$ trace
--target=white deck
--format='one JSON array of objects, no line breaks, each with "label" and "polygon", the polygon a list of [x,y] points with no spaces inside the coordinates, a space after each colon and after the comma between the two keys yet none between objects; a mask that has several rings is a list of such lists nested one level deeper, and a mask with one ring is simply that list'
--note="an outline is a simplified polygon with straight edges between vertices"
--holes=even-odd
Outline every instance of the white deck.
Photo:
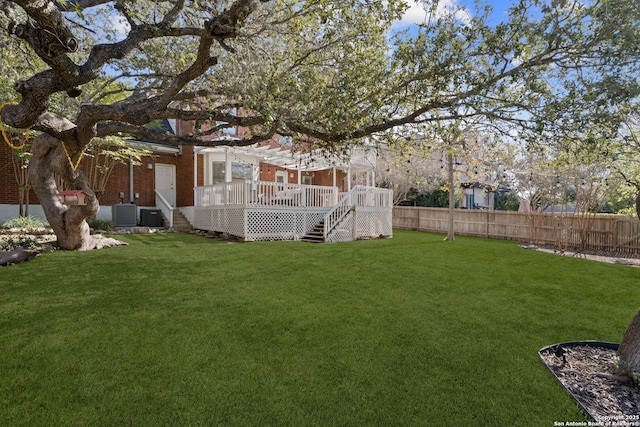
[{"label": "white deck", "polygon": [[325,242],[336,242],[383,237],[392,237],[392,216],[393,198],[391,190],[371,187],[356,186],[349,193],[339,193],[337,187],[329,187],[278,183],[257,181],[243,181],[195,188],[194,228],[230,234],[246,241],[263,240],[298,240],[305,236],[319,224],[324,222],[323,233]]}]

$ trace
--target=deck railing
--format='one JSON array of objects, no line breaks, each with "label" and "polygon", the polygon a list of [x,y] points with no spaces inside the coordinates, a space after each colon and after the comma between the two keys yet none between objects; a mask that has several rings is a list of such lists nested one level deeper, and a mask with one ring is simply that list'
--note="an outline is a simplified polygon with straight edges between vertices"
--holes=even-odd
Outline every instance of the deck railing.
[{"label": "deck railing", "polygon": [[324,216],[323,233],[323,238],[326,240],[329,235],[342,220],[352,211],[353,207],[351,201],[353,193],[353,190],[342,196],[339,202]]},{"label": "deck railing", "polygon": [[259,181],[237,181],[239,182],[224,183],[208,186],[196,187],[194,191],[195,207],[222,206],[265,207],[331,207],[337,202],[338,192],[336,187],[289,184]]},{"label": "deck railing", "polygon": [[[393,194],[392,190],[373,187],[361,186],[357,186],[347,193],[341,193],[340,201],[324,216],[324,223],[323,236],[326,241],[332,241],[332,234],[338,226],[342,227],[342,223],[351,215],[359,209],[372,210],[388,210],[390,214],[393,204]],[[358,236],[358,224],[354,222],[351,226],[351,237],[347,237],[348,240],[355,240]]]},{"label": "deck railing", "polygon": [[393,194],[392,190],[382,188],[362,186],[357,186],[352,190],[353,196],[352,204],[357,207],[382,208],[393,208]]},{"label": "deck railing", "polygon": [[162,213],[167,219],[169,223],[169,229],[173,228],[173,214],[174,208],[168,200],[157,190],[155,190],[155,194],[156,206],[160,206],[159,207]]}]

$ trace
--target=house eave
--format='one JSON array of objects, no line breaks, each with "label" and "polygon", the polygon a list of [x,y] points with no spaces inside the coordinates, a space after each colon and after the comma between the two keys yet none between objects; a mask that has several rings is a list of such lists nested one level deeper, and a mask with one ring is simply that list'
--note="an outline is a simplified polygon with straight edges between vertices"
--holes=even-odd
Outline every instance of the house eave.
[{"label": "house eave", "polygon": [[250,146],[227,146],[205,147],[196,147],[196,154],[215,153],[219,153],[231,149],[235,153],[249,156],[257,158],[260,162],[283,168],[289,170],[298,170],[308,172],[334,169],[332,168],[345,170],[350,169],[354,171],[360,170],[365,171],[374,169],[373,165],[357,160],[346,161],[339,158],[328,159],[320,151],[314,151],[307,153],[294,152],[280,147],[272,147],[266,146],[252,145]]},{"label": "house eave", "polygon": [[180,147],[161,144],[136,140],[130,140],[126,142],[131,147],[150,151],[154,154],[163,154],[176,155],[180,153],[181,151]]}]

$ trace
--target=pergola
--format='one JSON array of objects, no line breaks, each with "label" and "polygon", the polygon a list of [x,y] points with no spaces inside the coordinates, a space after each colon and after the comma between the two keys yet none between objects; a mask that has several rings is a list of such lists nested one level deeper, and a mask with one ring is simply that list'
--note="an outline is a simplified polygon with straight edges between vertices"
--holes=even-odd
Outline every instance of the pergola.
[{"label": "pergola", "polygon": [[[225,182],[231,182],[231,166],[233,159],[243,156],[255,159],[260,163],[264,163],[292,171],[297,171],[298,184],[302,183],[302,173],[308,171],[333,170],[333,185],[336,186],[336,170],[346,171],[350,190],[352,179],[352,174],[365,174],[365,185],[375,186],[375,166],[376,156],[375,151],[364,148],[353,148],[348,159],[343,157],[320,149],[316,149],[306,152],[299,152],[286,147],[254,144],[249,146],[238,146],[226,145],[214,147],[196,147],[196,154],[217,153],[224,153],[226,177]],[[224,140],[232,141],[236,139],[226,136]],[[197,161],[194,169],[197,174]]]}]

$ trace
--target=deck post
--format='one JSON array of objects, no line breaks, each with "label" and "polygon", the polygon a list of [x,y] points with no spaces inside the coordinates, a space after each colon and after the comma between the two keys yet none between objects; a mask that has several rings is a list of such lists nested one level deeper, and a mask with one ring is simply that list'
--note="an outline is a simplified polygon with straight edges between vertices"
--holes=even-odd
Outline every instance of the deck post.
[{"label": "deck post", "polygon": [[230,149],[229,147],[225,147],[225,182],[228,183],[232,181],[232,166],[230,154]]}]

